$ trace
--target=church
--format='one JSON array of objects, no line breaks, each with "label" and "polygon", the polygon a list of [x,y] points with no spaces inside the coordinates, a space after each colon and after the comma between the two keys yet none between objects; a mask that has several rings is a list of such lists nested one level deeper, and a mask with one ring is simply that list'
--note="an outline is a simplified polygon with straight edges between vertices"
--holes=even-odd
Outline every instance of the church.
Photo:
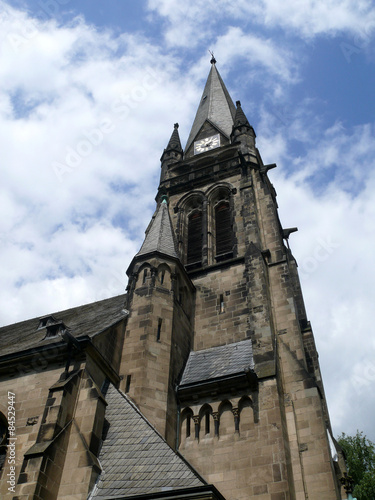
[{"label": "church", "polygon": [[284,228],[279,220],[275,190],[267,174],[276,164],[264,164],[256,145],[256,134],[239,101],[233,102],[212,57],[210,71],[185,148],[182,148],[177,123],[161,156],[161,175],[156,197],[156,209],[145,234],[144,243],[129,265],[126,294],[17,323],[0,329],[0,435],[1,498],[19,500],[89,499],[210,500],[329,500],[347,498],[339,482],[343,474],[337,457],[311,324],[307,318],[295,260],[289,246],[289,237],[298,228]]}]

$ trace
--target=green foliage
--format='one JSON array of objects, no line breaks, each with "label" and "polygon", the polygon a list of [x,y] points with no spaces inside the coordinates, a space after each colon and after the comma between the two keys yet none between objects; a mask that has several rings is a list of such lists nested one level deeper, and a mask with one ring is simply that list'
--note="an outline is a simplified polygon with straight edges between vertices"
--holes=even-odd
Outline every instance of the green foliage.
[{"label": "green foliage", "polygon": [[353,478],[354,482],[353,496],[359,500],[375,500],[375,445],[361,432],[357,431],[356,436],[348,436],[343,433],[337,440],[344,453],[346,465],[348,469],[348,474]]}]

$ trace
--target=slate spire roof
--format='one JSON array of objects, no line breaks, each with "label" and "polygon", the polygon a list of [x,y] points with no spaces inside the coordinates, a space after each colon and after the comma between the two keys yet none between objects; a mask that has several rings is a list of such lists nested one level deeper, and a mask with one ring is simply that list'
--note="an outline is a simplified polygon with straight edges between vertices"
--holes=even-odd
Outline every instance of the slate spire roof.
[{"label": "slate spire roof", "polygon": [[108,432],[101,449],[99,456],[99,460],[102,467],[102,474],[89,499],[102,499],[137,496],[182,489],[189,487],[199,487],[206,484],[202,478],[194,470],[178,453],[173,451],[165,441],[142,415],[126,396],[119,392],[114,386],[110,385],[106,398],[108,405],[106,411],[106,418],[109,424]]},{"label": "slate spire roof", "polygon": [[166,199],[164,198],[157,209],[156,213],[146,233],[146,236],[141,248],[136,255],[136,257],[142,256],[156,251],[170,257],[179,258],[176,248],[174,234]]},{"label": "slate spire roof", "polygon": [[236,108],[215,65],[215,59],[210,60],[212,65],[193,124],[185,149],[186,152],[206,120],[208,120],[228,137],[230,136],[234,122],[234,118],[236,113]]},{"label": "slate spire roof", "polygon": [[167,146],[166,151],[174,150],[182,153],[183,152],[181,144],[178,129],[179,125],[180,124],[176,123],[174,125],[174,129],[172,133],[171,137]]},{"label": "slate spire roof", "polygon": [[236,105],[237,107],[234,120],[234,127],[247,126],[250,128],[250,125],[246,116],[242,109],[240,101],[236,101]]}]

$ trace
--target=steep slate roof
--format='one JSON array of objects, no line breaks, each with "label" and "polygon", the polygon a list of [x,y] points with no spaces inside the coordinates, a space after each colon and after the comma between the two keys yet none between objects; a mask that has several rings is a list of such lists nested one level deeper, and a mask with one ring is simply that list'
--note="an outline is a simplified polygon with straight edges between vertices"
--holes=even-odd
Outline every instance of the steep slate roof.
[{"label": "steep slate roof", "polygon": [[106,412],[106,418],[109,422],[110,426],[99,455],[99,459],[103,471],[95,488],[90,498],[95,499],[107,499],[111,497],[128,497],[176,490],[189,487],[198,487],[206,484],[202,478],[196,473],[180,455],[172,450],[166,442],[129,400],[126,396],[119,392],[114,386],[110,385],[106,398],[108,405]]},{"label": "steep slate roof", "polygon": [[[123,306],[124,308],[125,294],[118,296],[58,312],[49,315],[58,321],[62,321],[69,331],[74,337],[78,337],[87,335],[91,337],[116,323],[124,317]],[[38,329],[40,318],[38,317],[32,319],[0,328],[0,356],[14,353],[33,348],[55,343],[61,341],[61,336],[43,339],[46,335],[46,328]]]},{"label": "steep slate roof", "polygon": [[147,232],[146,236],[141,248],[135,257],[142,256],[157,251],[162,254],[176,258],[179,258],[176,249],[173,229],[169,214],[168,206],[165,199],[159,206],[150,227]]},{"label": "steep slate roof", "polygon": [[236,107],[237,105],[236,113],[234,119],[234,127],[247,126],[250,128],[250,125],[246,116],[242,109],[240,101],[236,101]]},{"label": "steep slate roof", "polygon": [[186,152],[206,120],[208,120],[217,127],[229,137],[232,131],[236,109],[221,77],[213,62],[211,68],[194,121],[185,149]]},{"label": "steep slate roof", "polygon": [[174,129],[170,139],[167,146],[166,151],[174,150],[178,151],[182,153],[183,152],[182,148],[178,131],[179,126],[177,122],[175,125],[174,123]]},{"label": "steep slate roof", "polygon": [[189,356],[180,385],[180,387],[189,384],[211,380],[236,374],[242,372],[247,368],[254,369],[252,345],[252,340],[247,340],[227,345],[215,347],[199,351],[192,351]]}]

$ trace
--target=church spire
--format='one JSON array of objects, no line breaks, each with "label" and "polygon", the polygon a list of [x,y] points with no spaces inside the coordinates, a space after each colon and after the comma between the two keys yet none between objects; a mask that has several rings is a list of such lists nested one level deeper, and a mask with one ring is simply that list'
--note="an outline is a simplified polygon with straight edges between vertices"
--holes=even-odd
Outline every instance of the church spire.
[{"label": "church spire", "polygon": [[216,61],[212,54],[211,64],[211,68],[202,96],[193,124],[186,146],[185,152],[187,152],[204,123],[208,121],[221,132],[229,138],[232,131],[236,109],[223,81],[215,65]]}]

